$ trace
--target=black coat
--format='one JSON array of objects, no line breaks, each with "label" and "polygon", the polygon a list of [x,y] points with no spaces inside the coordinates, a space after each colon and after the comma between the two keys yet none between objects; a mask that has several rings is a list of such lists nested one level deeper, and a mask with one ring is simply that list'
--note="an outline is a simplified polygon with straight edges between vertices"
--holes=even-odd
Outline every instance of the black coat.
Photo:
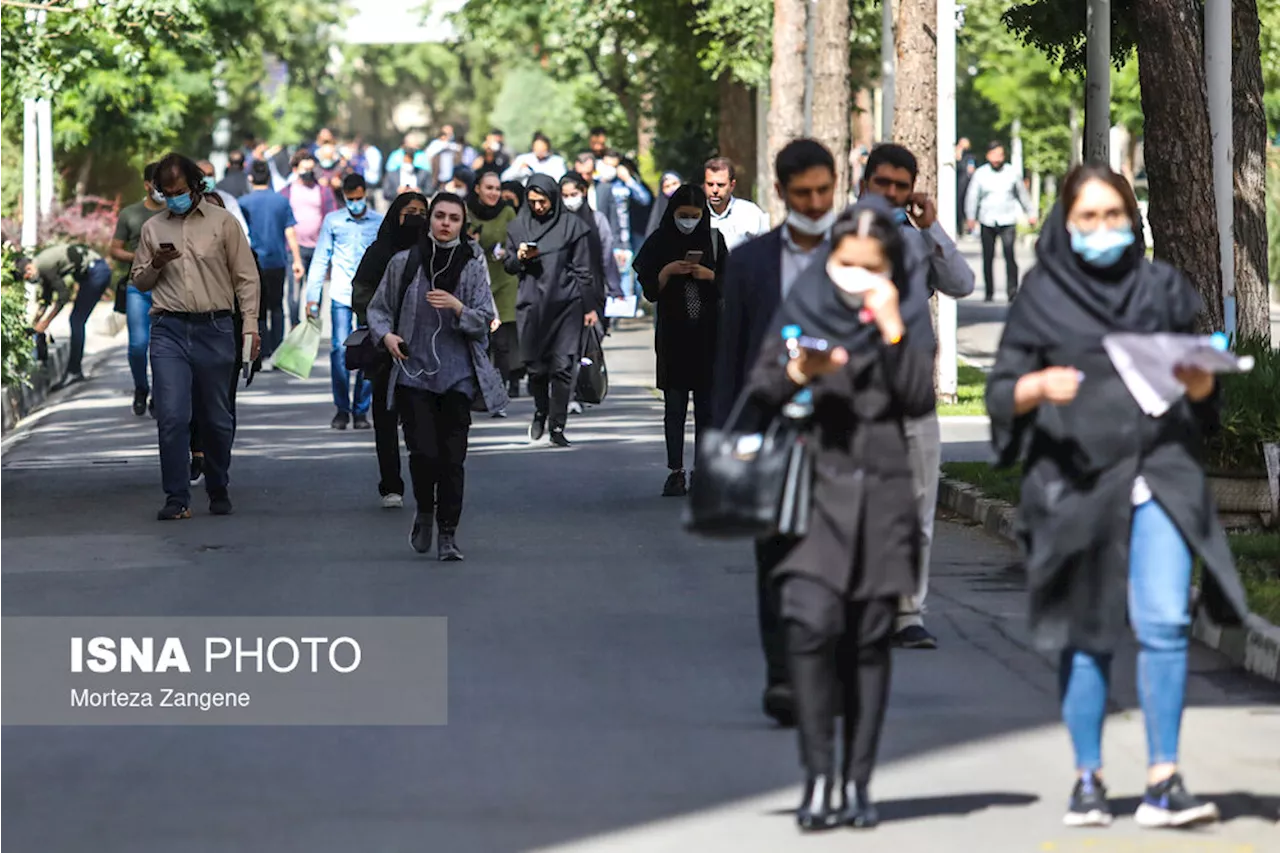
[{"label": "black coat", "polygon": [[714,386],[712,390],[713,426],[722,427],[746,383],[747,373],[756,361],[759,350],[782,298],[781,275],[782,227],[774,229],[739,246],[730,253],[724,281]]},{"label": "black coat", "polygon": [[[905,342],[853,355],[845,369],[811,382],[814,404],[812,445],[815,449],[813,506],[810,529],[775,570],[774,580],[795,574],[813,578],[849,600],[861,601],[914,594],[918,587],[919,523],[915,504],[912,474],[902,420],[927,414],[934,409],[933,362],[930,349],[911,347]],[[785,373],[784,345],[780,337],[770,335],[746,384],[752,405],[765,414],[776,413],[798,390]]]},{"label": "black coat", "polygon": [[[1206,567],[1203,601],[1220,624],[1240,624],[1247,612],[1244,593],[1200,462],[1200,423],[1211,404],[1192,405],[1184,398],[1158,419],[1146,415],[1132,397],[1103,349],[1102,336],[1110,331],[1191,333],[1200,300],[1183,275],[1163,263],[1146,261],[1135,246],[1134,271],[1123,282],[1134,294],[1111,313],[1068,292],[1108,294],[1103,282],[1079,279],[1088,274],[1071,258],[1060,213],[1054,213],[1037,247],[1038,265],[1027,276],[1012,307],[986,391],[994,445],[1002,464],[1025,460],[1016,536],[1024,550],[1030,595],[1030,616],[1037,644],[1046,649],[1069,647],[1104,653],[1115,648],[1126,627],[1132,487],[1139,474]],[[1046,403],[1019,418],[1014,413],[1014,388],[1020,376],[1050,366],[1073,366],[1086,376],[1073,403],[1061,407]]]}]

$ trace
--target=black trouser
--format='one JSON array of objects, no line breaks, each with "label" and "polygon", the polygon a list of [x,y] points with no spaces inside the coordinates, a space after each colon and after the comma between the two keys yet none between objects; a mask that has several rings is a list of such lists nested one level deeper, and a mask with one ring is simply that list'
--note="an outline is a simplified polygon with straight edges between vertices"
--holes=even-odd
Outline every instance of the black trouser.
[{"label": "black trouser", "polygon": [[418,514],[428,516],[434,511],[440,533],[452,533],[457,529],[462,512],[465,480],[465,462],[471,418],[471,401],[466,395],[456,392],[448,392],[442,395],[419,389],[401,386],[396,389],[396,403],[404,429],[405,442],[409,451],[409,467]]},{"label": "black trouser", "polygon": [[400,444],[397,428],[400,419],[398,409],[388,410],[388,375],[384,372],[370,378],[372,389],[372,416],[380,478],[378,490],[380,495],[395,494],[404,495],[404,485],[401,475]]},{"label": "black trouser", "polygon": [[547,417],[550,430],[563,429],[567,421],[567,410],[571,398],[576,358],[573,354],[553,356],[546,363],[529,366],[529,389],[534,399],[536,415],[540,417]]},{"label": "black trouser", "polygon": [[686,389],[664,389],[664,425],[668,468],[674,471],[684,469],[684,453],[685,433],[689,396],[693,397],[695,439],[695,461],[697,457],[697,449],[703,431],[710,423],[711,402],[709,389],[693,391]]},{"label": "black trouser", "polygon": [[504,382],[509,382],[513,379],[519,379],[523,371],[522,366],[518,366],[518,333],[516,321],[502,323],[490,336],[490,357],[492,362],[499,371]]},{"label": "black trouser", "polygon": [[[792,676],[802,765],[809,776],[834,776],[834,721],[839,705],[843,704],[843,718],[841,779],[861,784],[869,783],[873,771],[889,693],[891,669],[890,638],[897,606],[897,598],[848,602],[825,585],[805,577],[791,577],[784,582],[782,590],[782,613],[786,625],[789,663]],[[836,690],[842,690],[842,704],[837,698]]]},{"label": "black trouser", "polygon": [[287,269],[281,268],[261,269],[261,297],[259,327],[261,338],[261,354],[264,359],[270,357],[282,342],[285,333],[284,310],[284,291]]},{"label": "black trouser", "polygon": [[776,536],[771,538],[755,540],[755,549],[759,631],[766,664],[767,685],[771,686],[788,683],[786,640],[781,617],[779,586],[772,578],[772,573],[798,541],[790,537]]},{"label": "black trouser", "polygon": [[1000,241],[1005,262],[1007,294],[1009,303],[1015,298],[1019,282],[1019,273],[1015,255],[1016,225],[996,226],[981,225],[981,235],[985,296],[988,301],[994,297],[994,265],[995,243],[998,236]]}]

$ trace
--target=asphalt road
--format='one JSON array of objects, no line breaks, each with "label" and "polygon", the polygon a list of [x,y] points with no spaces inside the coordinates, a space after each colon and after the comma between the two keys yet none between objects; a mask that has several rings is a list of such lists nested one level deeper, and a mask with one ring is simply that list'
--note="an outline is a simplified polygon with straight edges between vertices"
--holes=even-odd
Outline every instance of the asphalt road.
[{"label": "asphalt road", "polygon": [[[406,543],[410,512],[379,509],[371,434],[330,431],[331,405],[323,363],[307,383],[268,373],[243,394],[232,486],[236,515],[210,518],[199,498],[191,521],[162,524],[153,519],[161,500],[153,421],[131,415],[123,350],[105,350],[90,382],[68,392],[7,445],[3,461],[3,615],[431,615],[449,618],[449,724],[433,728],[237,727],[3,728],[3,836],[9,850],[60,853],[515,851],[752,851],[857,849],[871,851],[1262,851],[1280,849],[1280,689],[1229,670],[1214,653],[1195,651],[1185,732],[1185,771],[1193,790],[1219,799],[1228,822],[1186,837],[1144,833],[1125,817],[1107,831],[1066,831],[1059,822],[1073,776],[1066,736],[1057,724],[1054,665],[1028,646],[1016,554],[978,530],[949,520],[940,523],[929,620],[942,642],[938,652],[899,652],[880,770],[873,786],[887,820],[874,834],[797,839],[791,818],[800,778],[793,732],[773,729],[757,710],[762,679],[749,548],[689,538],[679,527],[680,501],[658,497],[665,472],[658,399],[650,389],[649,329],[639,325],[608,340],[615,388],[606,404],[570,421],[570,450],[527,447],[522,439],[530,402],[516,401],[512,420],[478,420],[472,434],[467,504],[459,539],[468,561],[448,566],[413,554]],[[1133,696],[1131,655],[1123,654],[1106,745],[1112,792],[1131,811],[1140,792],[1145,743]]]}]

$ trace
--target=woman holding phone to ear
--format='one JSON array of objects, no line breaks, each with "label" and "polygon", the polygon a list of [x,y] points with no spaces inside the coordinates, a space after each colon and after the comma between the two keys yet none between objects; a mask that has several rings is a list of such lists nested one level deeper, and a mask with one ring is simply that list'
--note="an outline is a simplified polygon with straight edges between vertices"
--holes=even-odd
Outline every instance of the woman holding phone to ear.
[{"label": "woman holding phone to ear", "polygon": [[[902,239],[887,202],[871,196],[840,215],[832,228],[830,256],[802,272],[780,307],[745,390],[752,408],[769,419],[804,388],[813,394],[809,445],[813,454],[813,507],[808,531],[776,568],[771,580],[778,582],[806,790],[796,818],[801,831],[874,826],[879,818],[868,792],[889,692],[891,636],[899,597],[917,588],[919,527],[903,420],[928,414],[934,407],[933,370],[935,347],[926,294],[908,292]],[[835,775],[834,719],[843,705],[843,759],[838,782]],[[786,326],[799,326],[803,347],[788,347],[780,333]]]},{"label": "woman holding phone to ear", "polygon": [[711,421],[710,394],[716,353],[720,298],[728,250],[719,232],[711,228],[704,191],[698,186],[684,185],[672,192],[658,228],[647,238],[633,264],[645,298],[656,306],[655,349],[657,356],[657,386],[665,395],[664,426],[669,473],[662,489],[665,497],[686,495],[688,484],[684,466],[685,427],[690,395],[693,399],[696,455],[696,440]]}]

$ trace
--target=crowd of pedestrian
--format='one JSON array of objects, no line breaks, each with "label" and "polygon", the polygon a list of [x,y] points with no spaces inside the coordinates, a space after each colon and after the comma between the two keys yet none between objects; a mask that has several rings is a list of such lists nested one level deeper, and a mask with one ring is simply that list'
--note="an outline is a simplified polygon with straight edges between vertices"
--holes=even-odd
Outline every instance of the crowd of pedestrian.
[{"label": "crowd of pedestrian", "polygon": [[[873,826],[880,820],[869,791],[891,685],[892,649],[937,649],[924,619],[941,453],[933,374],[936,345],[928,304],[936,292],[959,299],[974,291],[975,277],[938,217],[935,200],[917,190],[918,160],[903,146],[884,143],[865,153],[853,205],[838,199],[836,157],[814,139],[796,139],[777,152],[774,178],[787,215],[776,228],[753,202],[736,196],[735,163],[713,156],[693,181],[665,171],[655,192],[594,127],[589,148],[566,161],[541,132],[517,155],[494,128],[476,150],[446,124],[432,140],[412,133],[388,156],[360,139],[340,144],[327,129],[289,155],[249,140],[216,185],[209,164],[172,153],[144,169],[145,199],[123,210],[109,254],[132,267],[125,294],[135,415],[153,411],[158,428],[165,520],[189,518],[193,481],[204,476],[212,514],[227,514],[237,379],[270,362],[287,328],[329,309],[333,429],[373,429],[382,507],[405,505],[397,425],[402,427],[415,510],[408,537],[412,550],[459,562],[469,432],[475,412],[503,418],[525,380],[533,402],[528,441],[569,448],[568,417],[593,402],[581,391],[586,349],[615,319],[633,317],[641,299],[651,306],[668,469],[660,494],[675,497],[717,489],[713,443],[792,418],[807,436],[809,520],[804,528],[774,526],[754,537],[759,628],[765,666],[764,713],[798,732],[805,793],[795,816],[802,831]],[[1063,718],[1074,746],[1076,779],[1064,821],[1083,827],[1111,822],[1099,746],[1114,647],[1128,619],[1139,639],[1138,670],[1149,744],[1147,789],[1136,815],[1143,826],[1182,826],[1217,818],[1217,807],[1188,793],[1176,763],[1186,675],[1191,569],[1197,557],[1205,567],[1205,598],[1223,625],[1244,619],[1243,595],[1196,456],[1198,426],[1214,406],[1214,376],[1179,367],[1185,397],[1157,418],[1142,411],[1105,355],[1100,340],[1109,332],[1190,332],[1199,300],[1181,273],[1145,257],[1138,206],[1128,182],[1103,165],[1072,170],[1037,245],[1037,263],[1011,309],[986,394],[1000,462],[1024,465],[1023,539],[1037,642],[1060,652]],[[1011,244],[1018,215],[1034,217],[1021,180],[994,142],[983,166],[963,173],[966,225],[981,232],[987,301],[991,301],[995,242],[1004,246],[1010,299],[1019,291]],[[57,307],[73,300],[73,321],[86,315],[110,283],[107,261],[85,246],[52,247],[23,265],[48,294],[35,328],[42,332]],[[685,432],[692,403],[695,467],[686,467]],[[80,321],[69,372],[79,374],[84,332]]]}]

